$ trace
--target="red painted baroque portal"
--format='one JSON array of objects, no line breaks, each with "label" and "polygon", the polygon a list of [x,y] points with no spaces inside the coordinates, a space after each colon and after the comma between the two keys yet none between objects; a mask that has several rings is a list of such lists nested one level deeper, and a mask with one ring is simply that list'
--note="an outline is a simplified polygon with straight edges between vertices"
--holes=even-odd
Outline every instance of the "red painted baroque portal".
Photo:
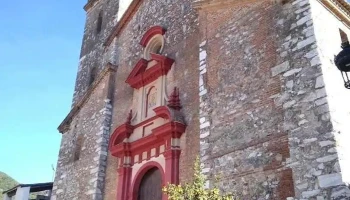
[{"label": "red painted baroque portal", "polygon": [[[126,116],[126,122],[115,129],[110,139],[109,148],[112,155],[118,158],[118,172],[119,174],[116,200],[128,200],[151,199],[139,191],[145,190],[141,183],[151,170],[159,170],[160,176],[153,178],[149,178],[148,181],[159,178],[163,186],[168,183],[179,184],[179,176],[180,137],[185,132],[186,126],[181,110],[182,106],[179,97],[179,90],[175,86],[170,96],[167,95],[167,78],[168,72],[173,68],[174,60],[159,54],[162,49],[162,41],[165,31],[162,27],[156,26],[146,32],[140,43],[145,49],[144,58],[141,58],[132,71],[126,81],[134,89],[133,106],[128,116]],[[166,195],[162,194],[161,200],[167,199]],[[157,192],[161,192],[161,188],[156,188]]]}]

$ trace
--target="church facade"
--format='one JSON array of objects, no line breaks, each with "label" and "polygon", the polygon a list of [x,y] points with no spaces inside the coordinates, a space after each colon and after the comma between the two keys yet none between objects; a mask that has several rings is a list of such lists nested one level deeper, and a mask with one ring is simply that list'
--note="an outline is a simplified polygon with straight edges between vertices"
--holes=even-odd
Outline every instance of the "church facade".
[{"label": "church facade", "polygon": [[59,126],[62,139],[51,200],[162,200],[167,199],[160,189],[168,183],[180,184],[192,180],[194,159],[200,157],[203,172],[207,179],[206,187],[211,187],[215,184],[224,192],[235,193],[242,200],[261,199],[281,200],[318,199],[350,199],[350,162],[348,142],[350,138],[350,108],[347,103],[350,93],[343,86],[343,81],[334,64],[334,56],[341,50],[340,46],[350,32],[350,5],[344,0],[89,0],[85,6],[86,14],[86,23],[71,111]]}]

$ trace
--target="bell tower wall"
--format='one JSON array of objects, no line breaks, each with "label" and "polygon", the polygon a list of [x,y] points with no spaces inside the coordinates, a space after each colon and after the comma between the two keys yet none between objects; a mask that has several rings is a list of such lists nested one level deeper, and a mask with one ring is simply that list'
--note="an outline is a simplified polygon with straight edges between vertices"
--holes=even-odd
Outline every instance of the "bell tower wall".
[{"label": "bell tower wall", "polygon": [[75,88],[73,96],[73,102],[72,106],[79,102],[89,89],[93,81],[93,77],[97,77],[102,71],[105,67],[108,62],[114,63],[113,62],[116,56],[112,57],[108,54],[105,53],[104,42],[111,32],[118,20],[119,1],[117,0],[109,1],[111,0],[91,0],[85,5],[84,9],[86,10],[86,19],[82,44],[79,63],[76,80]]}]

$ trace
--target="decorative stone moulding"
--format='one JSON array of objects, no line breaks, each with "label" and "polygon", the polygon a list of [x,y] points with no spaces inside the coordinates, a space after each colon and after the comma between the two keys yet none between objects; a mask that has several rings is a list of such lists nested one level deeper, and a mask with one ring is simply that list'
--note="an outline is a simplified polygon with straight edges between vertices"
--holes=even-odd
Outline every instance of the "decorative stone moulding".
[{"label": "decorative stone moulding", "polygon": [[[285,4],[290,2],[293,0],[195,0],[193,3],[193,7],[197,9],[210,9],[225,8],[235,6],[241,6],[245,4],[257,3],[266,2],[271,2],[281,4]],[[339,17],[340,17],[348,23],[350,19],[345,19],[350,17],[350,4],[345,0],[316,0],[318,1],[325,5],[333,12]]]},{"label": "decorative stone moulding", "polygon": [[165,29],[160,26],[155,26],[151,28],[144,34],[144,35],[140,42],[140,44],[144,47],[148,46],[147,45],[154,36],[159,35],[164,35],[166,31]]},{"label": "decorative stone moulding", "polygon": [[[193,3],[193,7],[197,9],[212,9],[225,8],[235,6],[239,6],[251,3],[258,3],[262,1],[260,0],[195,0]],[[273,1],[271,0],[265,0],[268,1]]]},{"label": "decorative stone moulding", "polygon": [[[178,184],[179,182],[179,158],[181,151],[178,143],[172,142],[175,140],[179,140],[186,129],[186,125],[179,109],[177,109],[167,106],[158,106],[160,107],[154,108],[155,116],[147,120],[135,125],[131,125],[131,121],[132,111],[130,112],[126,122],[117,128],[116,128],[111,137],[109,145],[109,150],[113,156],[118,157],[118,170],[119,176],[118,180],[117,199],[137,200],[137,193],[141,179],[148,169],[156,167],[162,172],[162,181],[163,185],[167,183]],[[168,122],[153,129],[151,134],[133,142],[129,142],[129,138],[135,129],[157,119],[158,118],[162,118],[168,120]],[[132,179],[133,165],[143,162],[145,159],[134,160],[135,156],[143,155],[142,154],[147,151],[146,163],[137,171],[137,175]],[[152,149],[156,149],[153,157],[159,157],[161,153],[165,157],[165,167],[160,166],[158,162],[149,161],[152,156]],[[160,147],[163,146],[164,150],[161,152]],[[177,108],[181,107],[181,105],[177,105]],[[162,199],[167,199],[164,195]],[[176,96],[176,92],[175,94],[171,96]]]},{"label": "decorative stone moulding", "polygon": [[[173,139],[179,139],[186,130],[186,124],[181,111],[182,106],[179,97],[179,90],[175,87],[169,99],[167,106],[160,106],[153,109],[156,115],[135,125],[131,125],[132,109],[129,113],[126,122],[115,129],[110,139],[109,145],[109,149],[112,155],[116,157],[122,157],[126,155],[133,156],[158,146],[164,144],[169,147],[177,147],[169,145],[171,143],[165,143]],[[132,142],[127,142],[130,136],[136,128],[143,126],[148,123],[159,118],[167,120],[169,121],[164,124],[153,129],[151,135],[142,138],[136,141]],[[124,153],[129,152],[126,154]]]},{"label": "decorative stone moulding", "polygon": [[[153,47],[162,47],[163,43],[155,43],[161,41],[166,30],[159,26],[154,26],[145,33],[140,42],[147,54],[147,58],[141,58],[137,63],[129,75],[125,82],[136,90],[134,94],[138,100],[126,118],[125,122],[114,130],[109,142],[109,150],[112,156],[118,157],[118,177],[117,199],[124,200],[137,200],[137,195],[141,181],[145,173],[152,168],[156,168],[161,172],[162,178],[161,183],[164,184],[168,183],[179,184],[179,157],[181,152],[180,145],[180,139],[186,128],[186,124],[183,116],[180,110],[182,107],[179,95],[179,89],[175,87],[169,98],[167,103],[165,102],[166,80],[166,76],[174,64],[174,60],[165,56],[158,54],[162,51],[154,51]],[[162,200],[168,199],[163,194]],[[151,98],[153,103],[149,104]],[[149,92],[155,91],[155,93]]]},{"label": "decorative stone moulding", "polygon": [[176,86],[174,89],[174,90],[171,95],[169,99],[168,107],[169,105],[169,107],[174,109],[175,110],[181,110],[182,106],[181,107],[181,102],[179,96],[179,90]]},{"label": "decorative stone moulding", "polygon": [[[126,81],[130,86],[136,89],[138,89],[154,81],[159,78],[159,77],[167,74],[170,70],[174,62],[174,60],[164,56],[157,54],[155,54],[151,53],[151,60],[148,61],[142,58],[140,60],[136,65],[130,74]],[[147,69],[147,68],[152,61],[156,61],[155,65]]]},{"label": "decorative stone moulding", "polygon": [[[186,125],[180,112],[171,108],[167,106],[161,106],[154,109],[156,115],[148,120],[135,125],[132,125],[127,122],[115,129],[111,137],[109,145],[109,149],[112,155],[117,157],[121,157],[125,152],[129,152],[128,156],[129,155],[133,156],[148,150],[152,148],[152,147],[156,147],[173,138],[180,138],[186,129]],[[154,120],[158,118],[169,119],[170,121],[152,130],[152,134],[146,137],[144,137],[136,141],[129,143],[128,139],[135,129],[144,125],[149,122]]]}]

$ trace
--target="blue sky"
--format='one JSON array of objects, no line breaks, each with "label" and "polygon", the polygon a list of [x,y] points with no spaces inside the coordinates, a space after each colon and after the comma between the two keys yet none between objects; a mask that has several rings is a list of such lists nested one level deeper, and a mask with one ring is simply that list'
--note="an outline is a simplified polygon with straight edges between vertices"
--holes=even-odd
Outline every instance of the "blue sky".
[{"label": "blue sky", "polygon": [[0,112],[0,170],[8,174],[21,183],[30,183],[52,181],[52,175],[51,163],[56,166],[61,137],[56,129],[69,111],[72,97],[85,21],[85,13],[82,8],[87,0],[37,0],[33,1],[23,0],[3,1],[0,7]]}]

